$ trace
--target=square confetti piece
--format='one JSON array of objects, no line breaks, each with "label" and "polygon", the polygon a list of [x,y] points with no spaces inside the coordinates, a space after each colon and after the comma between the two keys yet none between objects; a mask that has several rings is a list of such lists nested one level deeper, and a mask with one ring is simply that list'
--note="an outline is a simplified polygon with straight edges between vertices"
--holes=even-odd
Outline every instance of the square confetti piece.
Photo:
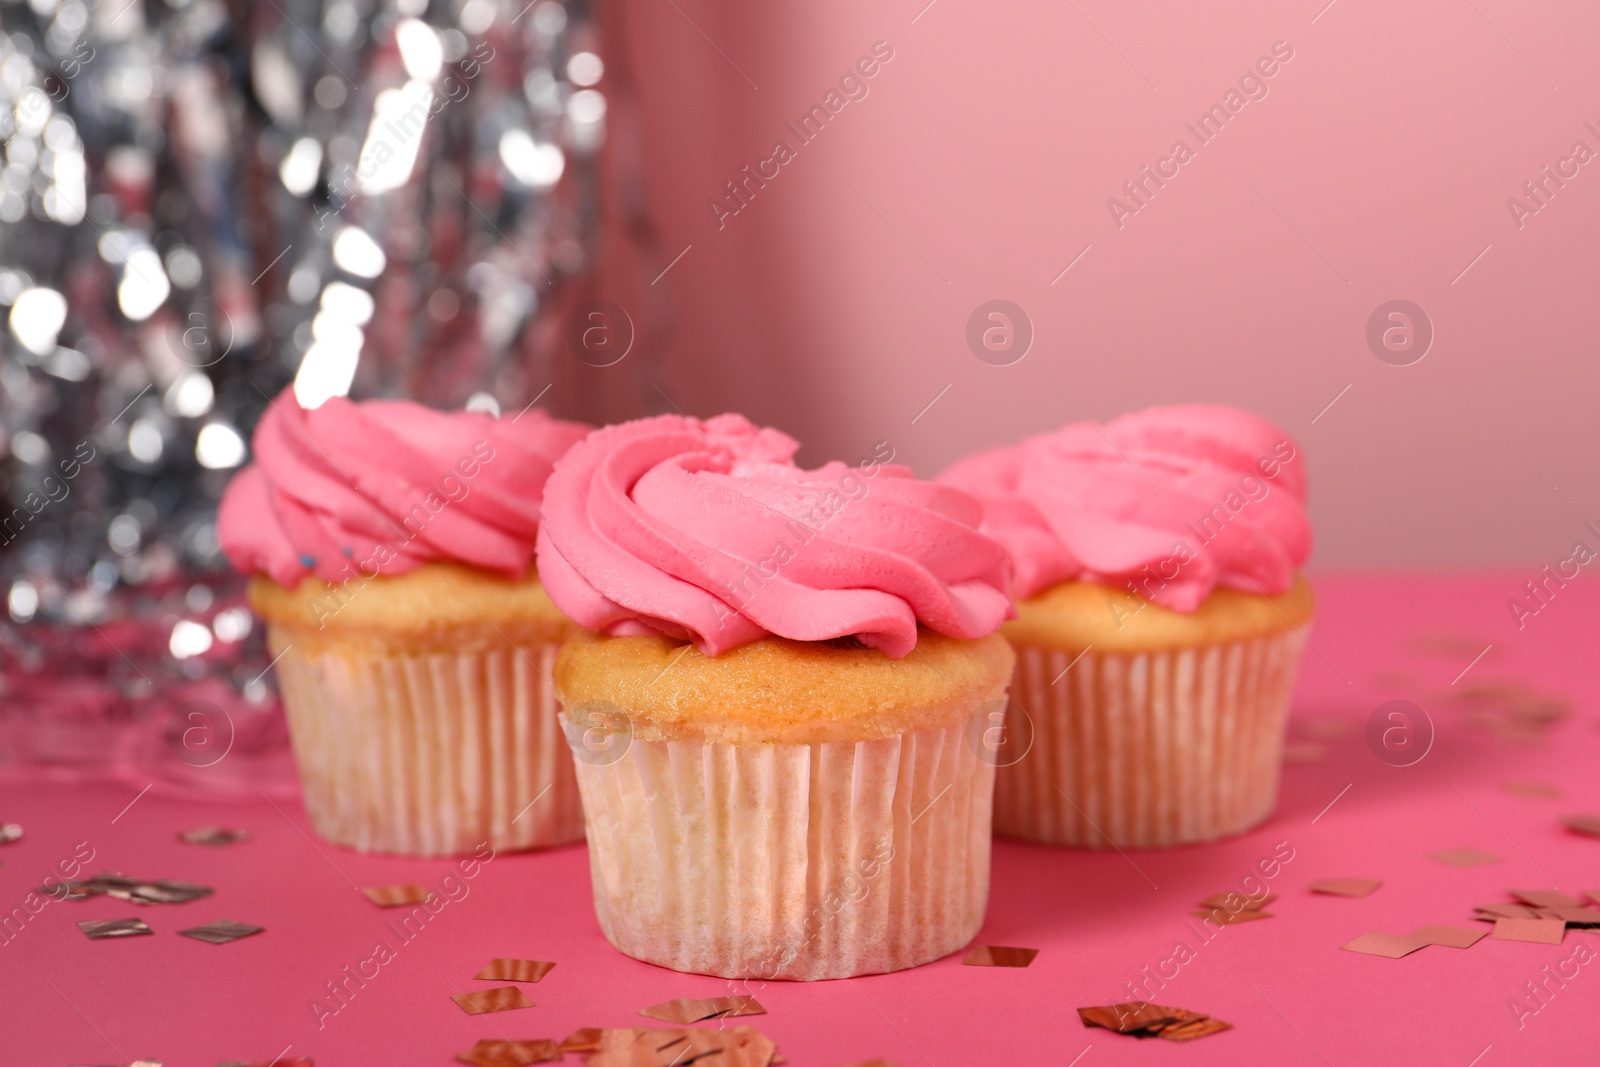
[{"label": "square confetti piece", "polygon": [[1038,954],[1039,949],[996,946],[974,946],[963,959],[963,965],[1023,968],[1027,968]]},{"label": "square confetti piece", "polygon": [[79,928],[92,940],[119,938],[153,934],[152,930],[143,920],[134,918],[94,921],[78,921]]},{"label": "square confetti piece", "polygon": [[557,1042],[550,1039],[532,1040],[479,1040],[471,1051],[457,1055],[456,1060],[478,1067],[524,1067],[522,1065],[558,1060],[563,1054]]},{"label": "square confetti piece", "polygon": [[550,962],[509,958],[496,958],[485,965],[474,977],[477,980],[537,983],[557,964]]},{"label": "square confetti piece", "polygon": [[766,1009],[752,996],[735,995],[721,998],[678,998],[642,1009],[638,1014],[681,1025],[717,1018],[766,1014]]},{"label": "square confetti piece", "polygon": [[1508,891],[1510,895],[1525,905],[1537,908],[1548,908],[1578,906],[1582,903],[1576,898],[1556,890],[1541,889],[1523,890],[1512,889]]},{"label": "square confetti piece", "polygon": [[190,929],[178,931],[180,935],[213,944],[223,944],[262,932],[264,928],[243,923],[221,920]]},{"label": "square confetti piece", "polygon": [[179,840],[185,843],[203,845],[211,847],[221,847],[241,843],[250,840],[252,835],[246,830],[206,826],[185,831],[179,834]]},{"label": "square confetti piece", "polygon": [[504,986],[466,994],[452,995],[451,999],[457,1003],[467,1015],[475,1015],[534,1007],[534,1003],[517,986]]},{"label": "square confetti piece", "polygon": [[1600,836],[1600,816],[1592,815],[1576,815],[1565,818],[1564,822],[1568,829],[1576,833],[1591,836]]},{"label": "square confetti piece", "polygon": [[1494,939],[1549,944],[1559,944],[1563,941],[1566,925],[1563,920],[1555,918],[1521,919],[1507,919],[1503,918],[1496,921],[1493,932]]},{"label": "square confetti piece", "polygon": [[1544,798],[1559,798],[1563,796],[1562,790],[1557,786],[1551,783],[1527,781],[1508,781],[1503,783],[1504,792],[1514,795]]},{"label": "square confetti piece", "polygon": [[1429,942],[1422,940],[1416,935],[1399,936],[1375,932],[1365,934],[1342,946],[1343,950],[1395,959],[1401,958],[1426,946]]},{"label": "square confetti piece", "polygon": [[363,887],[361,891],[370,901],[380,907],[391,908],[425,903],[432,898],[432,894],[422,886],[412,884],[374,887]]},{"label": "square confetti piece", "polygon": [[1488,934],[1488,930],[1450,926],[1428,925],[1420,928],[1412,933],[1409,937],[1424,940],[1427,944],[1464,949],[1472,946]]},{"label": "square confetti piece", "polygon": [[1476,848],[1465,847],[1428,853],[1429,857],[1439,862],[1458,867],[1469,867],[1486,865],[1503,862],[1500,857]]},{"label": "square confetti piece", "polygon": [[1312,893],[1350,897],[1367,897],[1383,884],[1380,880],[1353,878],[1321,880],[1310,883],[1309,889]]}]

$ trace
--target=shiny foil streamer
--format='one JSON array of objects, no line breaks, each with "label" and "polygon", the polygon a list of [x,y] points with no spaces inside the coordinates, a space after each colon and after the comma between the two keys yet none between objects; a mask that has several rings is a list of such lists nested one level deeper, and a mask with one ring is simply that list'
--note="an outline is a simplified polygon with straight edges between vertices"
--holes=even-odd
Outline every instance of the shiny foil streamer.
[{"label": "shiny foil streamer", "polygon": [[[331,394],[407,396],[438,406],[524,407],[576,361],[566,327],[598,286],[598,157],[612,127],[629,117],[626,70],[604,63],[589,0],[376,0],[0,3],[0,590],[0,749],[13,755],[3,774],[23,766],[244,794],[291,788],[292,772],[263,640],[218,549],[214,507],[229,477],[250,459],[249,434],[269,398],[292,380],[307,404]],[[613,383],[642,373],[638,356],[605,373]],[[628,333],[646,326],[640,297]],[[651,230],[629,218],[627,235]]]}]

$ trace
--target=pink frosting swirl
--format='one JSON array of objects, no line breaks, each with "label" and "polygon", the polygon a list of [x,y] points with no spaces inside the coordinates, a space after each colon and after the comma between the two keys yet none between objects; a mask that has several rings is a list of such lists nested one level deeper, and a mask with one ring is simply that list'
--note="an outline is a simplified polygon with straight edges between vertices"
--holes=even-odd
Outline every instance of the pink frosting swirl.
[{"label": "pink frosting swirl", "polygon": [[486,412],[433,410],[408,401],[332,399],[313,410],[302,409],[288,388],[268,406],[253,436],[254,463],[238,474],[227,488],[218,513],[218,535],[223,550],[240,571],[263,573],[289,588],[311,573],[329,581],[405,573],[431,561],[454,561],[520,579],[533,561],[543,487],[556,459],[590,430],[586,425],[556,420],[534,408],[514,418],[497,418]]},{"label": "pink frosting swirl", "polygon": [[1141,596],[1178,611],[1193,611],[1218,585],[1271,595],[1287,591],[1311,551],[1312,533],[1305,513],[1306,481],[1299,449],[1280,428],[1249,412],[1223,406],[1176,406],[1147,409],[1105,424],[1079,423],[1006,447],[973,455],[950,468],[938,480],[978,495],[985,505],[984,530],[1003,542],[1013,557],[1016,597],[1025,599],[1061,581],[1077,579],[1130,588]]},{"label": "pink frosting swirl", "polygon": [[587,629],[617,635],[663,632],[714,655],[771,634],[807,642],[851,636],[898,659],[915,648],[918,623],[949,636],[972,639],[991,633],[1014,612],[1008,592],[1008,561],[1003,547],[977,530],[982,508],[960,490],[916,480],[903,468],[866,460],[856,468],[836,461],[809,472],[792,463],[798,443],[778,430],[757,428],[741,416],[730,414],[704,420],[665,414],[594,431],[561,459],[547,485],[538,552],[540,574],[557,606]]}]

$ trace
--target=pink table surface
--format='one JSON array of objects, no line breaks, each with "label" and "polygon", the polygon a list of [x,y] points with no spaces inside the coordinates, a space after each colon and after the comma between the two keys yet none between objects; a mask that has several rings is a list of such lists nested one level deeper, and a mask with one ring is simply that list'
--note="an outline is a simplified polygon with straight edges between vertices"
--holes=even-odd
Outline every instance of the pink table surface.
[{"label": "pink table surface", "polygon": [[[883,1057],[900,1065],[1180,1063],[1501,1065],[1594,1062],[1600,963],[1583,967],[1519,1025],[1507,1002],[1593,935],[1573,929],[1559,946],[1484,940],[1466,951],[1433,946],[1398,961],[1340,951],[1340,945],[1369,930],[1403,934],[1424,923],[1468,925],[1473,904],[1503,899],[1507,887],[1600,888],[1600,841],[1565,831],[1562,814],[1600,810],[1594,641],[1600,585],[1573,583],[1519,634],[1505,605],[1525,574],[1446,580],[1331,577],[1318,582],[1323,604],[1297,688],[1295,736],[1314,720],[1348,727],[1323,762],[1286,767],[1278,814],[1256,832],[1220,844],[1122,856],[996,843],[989,915],[978,942],[1040,949],[1029,969],[962,967],[959,954],[906,973],[810,984],[772,983],[756,991],[770,1014],[751,1019],[796,1067],[824,1067]],[[622,957],[601,938],[591,908],[584,848],[497,857],[321,1028],[309,1002],[382,940],[397,945],[389,919],[354,887],[409,882],[437,886],[450,864],[363,856],[315,840],[296,804],[199,804],[149,795],[118,785],[0,791],[0,819],[25,824],[26,839],[0,848],[0,905],[9,910],[82,840],[97,853],[89,868],[214,885],[215,896],[184,905],[141,907],[106,898],[51,903],[0,949],[0,1064],[111,1064],[146,1056],[175,1067],[274,1057],[284,1050],[332,1065],[445,1065],[481,1037],[560,1037],[578,1027],[649,1025],[636,1010],[671,997],[727,995],[729,982],[666,971]],[[1188,1044],[1139,1040],[1081,1027],[1074,1008],[1127,999],[1123,984],[1167,959],[1180,938],[1194,950],[1159,1000],[1217,1015],[1235,1029]],[[1457,685],[1511,677],[1569,699],[1574,710],[1541,741],[1517,744],[1471,726],[1439,696],[1465,667],[1473,641],[1494,647]],[[1236,885],[1280,841],[1295,853],[1273,881],[1275,919],[1226,928],[1202,945],[1185,921],[1198,899]],[[487,960],[504,955],[558,961],[531,993],[535,1009],[469,1018],[449,1000]],[[1373,707],[1395,695],[1416,699],[1433,715],[1438,740],[1420,764],[1397,769],[1374,758],[1362,735]],[[219,918],[264,925],[266,933],[219,947],[176,936],[177,930]],[[158,932],[154,937],[89,942],[74,921],[139,915]],[[216,822],[250,829],[253,842],[219,850],[178,843],[179,830]],[[1363,900],[1314,896],[1307,883],[1332,877],[1381,877],[1384,887]],[[1429,851],[1472,845],[1504,858],[1495,865],[1456,869],[1425,857]],[[1511,794],[1502,784],[1515,779],[1558,783],[1560,800]],[[1417,636],[1459,634],[1461,647],[1418,651]]]}]

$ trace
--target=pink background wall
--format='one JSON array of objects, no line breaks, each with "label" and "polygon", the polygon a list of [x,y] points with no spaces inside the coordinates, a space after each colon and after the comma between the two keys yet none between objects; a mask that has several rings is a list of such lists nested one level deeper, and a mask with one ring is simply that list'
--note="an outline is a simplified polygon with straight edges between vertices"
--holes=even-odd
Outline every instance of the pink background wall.
[{"label": "pink background wall", "polygon": [[[1591,4],[1492,0],[1233,2],[1222,5],[1024,0],[1000,4],[913,0],[756,5],[700,0],[641,0],[623,5],[624,37],[642,92],[650,198],[666,259],[691,246],[664,278],[676,310],[675,336],[645,385],[657,408],[704,415],[735,408],[800,436],[806,461],[863,455],[881,438],[924,475],[965,452],[1086,416],[1104,418],[1146,404],[1214,400],[1258,409],[1297,436],[1310,456],[1319,566],[1538,564],[1564,557],[1586,519],[1600,520],[1600,467],[1594,460],[1600,159],[1586,165],[1519,229],[1506,201],[1581,140],[1600,152],[1600,66],[1600,9]],[[993,297],[1020,304],[1037,331],[1031,352],[1010,367],[981,363],[964,340],[968,315]],[[1368,316],[1395,297],[1419,303],[1437,332],[1426,358],[1404,368],[1381,363],[1364,340]],[[808,146],[783,125],[816,104],[878,40],[895,54]],[[1209,144],[1185,130],[1281,40],[1294,54]],[[782,138],[798,155],[721,230],[706,202]],[[1196,154],[1119,230],[1106,202],[1182,137]]]}]

